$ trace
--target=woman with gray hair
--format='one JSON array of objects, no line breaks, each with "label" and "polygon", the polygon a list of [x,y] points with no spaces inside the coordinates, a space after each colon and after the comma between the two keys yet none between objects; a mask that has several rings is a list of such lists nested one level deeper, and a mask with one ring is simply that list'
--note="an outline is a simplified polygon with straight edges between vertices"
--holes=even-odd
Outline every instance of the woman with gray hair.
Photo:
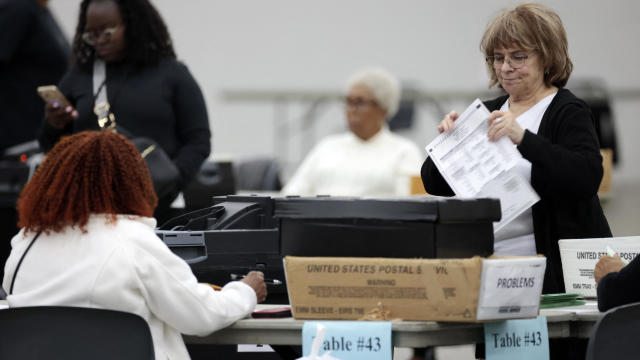
[{"label": "woman with gray hair", "polygon": [[400,96],[400,86],[395,77],[382,68],[365,68],[351,75],[347,82],[347,95],[345,99],[345,112],[350,132],[329,136],[316,145],[306,158],[283,190],[283,194],[308,196],[317,195],[352,196],[392,196],[409,194],[410,176],[418,174],[423,157],[417,146],[410,141],[390,132],[385,122],[398,111]]}]

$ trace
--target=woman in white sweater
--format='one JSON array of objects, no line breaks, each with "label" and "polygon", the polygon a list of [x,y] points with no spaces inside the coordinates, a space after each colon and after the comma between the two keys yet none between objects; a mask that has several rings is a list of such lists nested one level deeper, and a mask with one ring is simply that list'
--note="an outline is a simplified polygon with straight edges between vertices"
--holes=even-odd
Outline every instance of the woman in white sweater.
[{"label": "woman in white sweater", "polygon": [[156,359],[189,359],[181,334],[207,335],[251,313],[257,302],[266,299],[266,289],[261,272],[251,272],[241,281],[229,283],[218,292],[206,284],[199,284],[187,264],[171,252],[154,233],[155,219],[151,218],[157,201],[148,171],[140,155],[132,144],[122,136],[113,132],[80,132],[62,139],[54,148],[22,192],[18,205],[20,231],[11,241],[12,251],[6,263],[3,287],[9,294],[7,299],[10,306],[60,305],[112,309],[138,314],[148,322],[153,339]]},{"label": "woman in white sweater", "polygon": [[363,68],[352,75],[347,82],[347,93],[345,99],[345,114],[349,131],[344,133],[331,135],[320,141],[306,157],[282,191],[284,195],[316,196],[316,195],[380,197],[410,195],[410,177],[419,174],[420,165],[424,158],[420,149],[411,141],[391,132],[386,123],[398,111],[401,91],[399,83],[393,75],[383,68]]}]

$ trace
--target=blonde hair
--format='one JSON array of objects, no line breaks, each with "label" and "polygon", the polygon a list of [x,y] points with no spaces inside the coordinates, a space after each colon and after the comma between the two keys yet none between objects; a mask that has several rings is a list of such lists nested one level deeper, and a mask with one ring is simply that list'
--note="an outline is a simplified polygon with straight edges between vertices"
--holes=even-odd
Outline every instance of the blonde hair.
[{"label": "blonde hair", "polygon": [[[495,48],[502,47],[516,46],[526,51],[535,51],[541,58],[544,71],[544,81],[547,86],[565,87],[573,68],[573,65],[568,54],[568,44],[565,30],[559,16],[552,9],[537,3],[524,3],[511,10],[504,10],[500,13],[488,24],[479,47],[486,57],[493,56]],[[487,67],[490,77],[489,87],[495,86],[498,82],[495,70],[491,64],[487,63]]]}]

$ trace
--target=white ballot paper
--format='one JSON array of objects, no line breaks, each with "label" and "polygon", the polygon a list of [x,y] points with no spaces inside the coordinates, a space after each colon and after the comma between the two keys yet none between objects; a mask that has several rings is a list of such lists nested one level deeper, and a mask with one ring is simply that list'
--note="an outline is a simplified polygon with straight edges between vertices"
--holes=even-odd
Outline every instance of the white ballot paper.
[{"label": "white ballot paper", "polygon": [[456,120],[452,131],[441,134],[426,146],[426,151],[444,178],[457,196],[478,198],[483,197],[500,199],[502,215],[501,221],[494,223],[494,232],[496,232],[539,200],[538,196],[529,183],[513,169],[521,155],[508,137],[504,136],[495,142],[490,142],[487,137],[488,131],[487,119],[490,113],[480,100],[476,99]]}]

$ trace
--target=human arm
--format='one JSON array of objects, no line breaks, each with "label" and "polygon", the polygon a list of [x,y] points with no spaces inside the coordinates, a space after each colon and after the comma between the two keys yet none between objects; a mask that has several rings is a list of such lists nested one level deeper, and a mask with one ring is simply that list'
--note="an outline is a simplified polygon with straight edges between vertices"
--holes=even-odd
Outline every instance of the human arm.
[{"label": "human arm", "polygon": [[265,300],[267,296],[267,291],[266,284],[264,280],[264,274],[259,271],[251,271],[240,281],[245,283],[251,287],[255,291],[257,300],[259,303]]},{"label": "human arm", "polygon": [[454,110],[444,116],[444,117],[439,124],[437,128],[437,129],[439,133],[447,132],[453,130],[455,121],[459,116],[459,114]]},{"label": "human arm", "polygon": [[516,116],[509,111],[500,111],[496,110],[491,113],[487,119],[489,128],[488,131],[488,137],[490,141],[496,141],[503,136],[507,136],[511,140],[513,144],[518,145],[521,143],[524,135],[524,130],[517,121]]},{"label": "human arm", "polygon": [[202,91],[189,71],[183,64],[178,64],[175,74],[174,96],[172,105],[175,112],[179,147],[175,156],[174,160],[181,174],[183,187],[194,177],[210,153],[211,147],[210,141],[211,135],[207,111]]},{"label": "human arm", "polygon": [[622,261],[618,254],[613,255],[615,256],[610,256],[606,255],[601,257],[597,263],[594,269],[594,278],[596,283],[599,283],[602,278],[608,274],[614,272],[619,272],[625,265]]},{"label": "human arm", "polygon": [[[428,193],[432,195],[449,196],[454,196],[455,194],[441,174],[433,161],[430,157],[427,157],[421,167],[421,178],[426,191]],[[460,116],[456,111],[452,111],[444,116],[437,128],[440,133],[451,131],[454,127],[454,121]]]},{"label": "human arm", "polygon": [[425,188],[426,192],[432,195],[447,196],[454,196],[455,194],[451,188],[443,177],[430,157],[427,157],[423,164],[421,168],[421,178]]},{"label": "human arm", "polygon": [[30,31],[33,27],[36,18],[35,13],[37,4],[33,1],[8,1],[0,2],[0,70],[8,65],[12,60],[27,36],[29,36]]},{"label": "human arm", "polygon": [[[97,301],[104,307],[119,308],[119,302],[134,303],[130,298],[142,297],[143,302],[134,307],[136,313],[143,306],[154,316],[181,333],[202,336],[229,325],[251,313],[258,299],[255,290],[246,282],[234,281],[224,285],[221,291],[215,291],[208,285],[198,283],[188,264],[171,252],[167,246],[157,238],[152,229],[139,226],[135,224],[123,228],[122,240],[129,245],[120,248],[118,253],[111,256],[103,275],[104,279],[98,279],[97,283],[104,284],[100,293],[95,295]],[[118,289],[103,288],[109,284],[118,284]],[[125,221],[120,219],[117,226],[125,226]],[[113,277],[125,277],[124,281],[116,281]],[[257,277],[251,274],[247,277]]]},{"label": "human arm", "polygon": [[74,119],[78,117],[78,113],[72,105],[66,105],[66,106],[57,100],[51,100],[45,104],[45,117],[49,125],[53,128],[59,130],[64,130],[67,125],[71,123]]},{"label": "human arm", "polygon": [[[638,285],[638,279],[640,279],[640,257],[636,257],[630,264],[623,267],[616,271],[609,272],[600,278],[597,287],[598,307],[600,311],[605,311],[614,307],[634,302],[640,301],[640,288]],[[597,270],[601,276],[606,271],[616,270],[615,262],[620,260],[607,256],[603,256],[594,269],[594,277]],[[602,270],[598,269],[599,264]]]},{"label": "human arm", "polygon": [[[259,271],[250,271],[244,278],[240,280],[248,285],[255,291],[258,302],[261,302],[265,300],[267,295],[266,283],[264,281],[264,274]],[[200,283],[210,287],[216,291],[222,290],[222,287],[218,285],[207,283]]]},{"label": "human arm", "polygon": [[587,199],[593,197],[597,192],[603,172],[602,161],[590,111],[584,104],[573,102],[562,107],[547,123],[547,127],[553,127],[549,139],[526,130],[518,149],[524,157],[532,163],[532,184],[537,193],[543,198],[548,198],[560,196],[581,199]]},{"label": "human arm", "polygon": [[60,83],[59,88],[60,92],[72,103],[72,107],[62,107],[58,102],[52,102],[45,104],[45,117],[39,132],[38,140],[42,149],[46,152],[52,149],[62,136],[73,133],[73,120],[78,117],[78,112],[73,106],[73,99],[69,98],[70,90],[75,80],[77,82],[77,77],[73,71],[68,71],[64,76]]},{"label": "human arm", "polygon": [[47,10],[43,8],[34,0],[6,0],[0,2],[0,78],[9,82],[4,84],[6,88],[12,95],[4,97],[4,101],[10,102],[7,121],[17,119],[12,116],[21,116],[25,119],[21,127],[15,124],[8,128],[9,134],[18,135],[17,140],[21,138],[22,134],[30,134],[24,141],[40,135],[37,122],[42,116],[42,108],[32,109],[19,109],[24,106],[31,107],[45,106],[44,102],[38,103],[36,91],[37,86],[57,83],[66,68],[68,59],[64,42],[59,43],[53,31],[58,29]]}]

